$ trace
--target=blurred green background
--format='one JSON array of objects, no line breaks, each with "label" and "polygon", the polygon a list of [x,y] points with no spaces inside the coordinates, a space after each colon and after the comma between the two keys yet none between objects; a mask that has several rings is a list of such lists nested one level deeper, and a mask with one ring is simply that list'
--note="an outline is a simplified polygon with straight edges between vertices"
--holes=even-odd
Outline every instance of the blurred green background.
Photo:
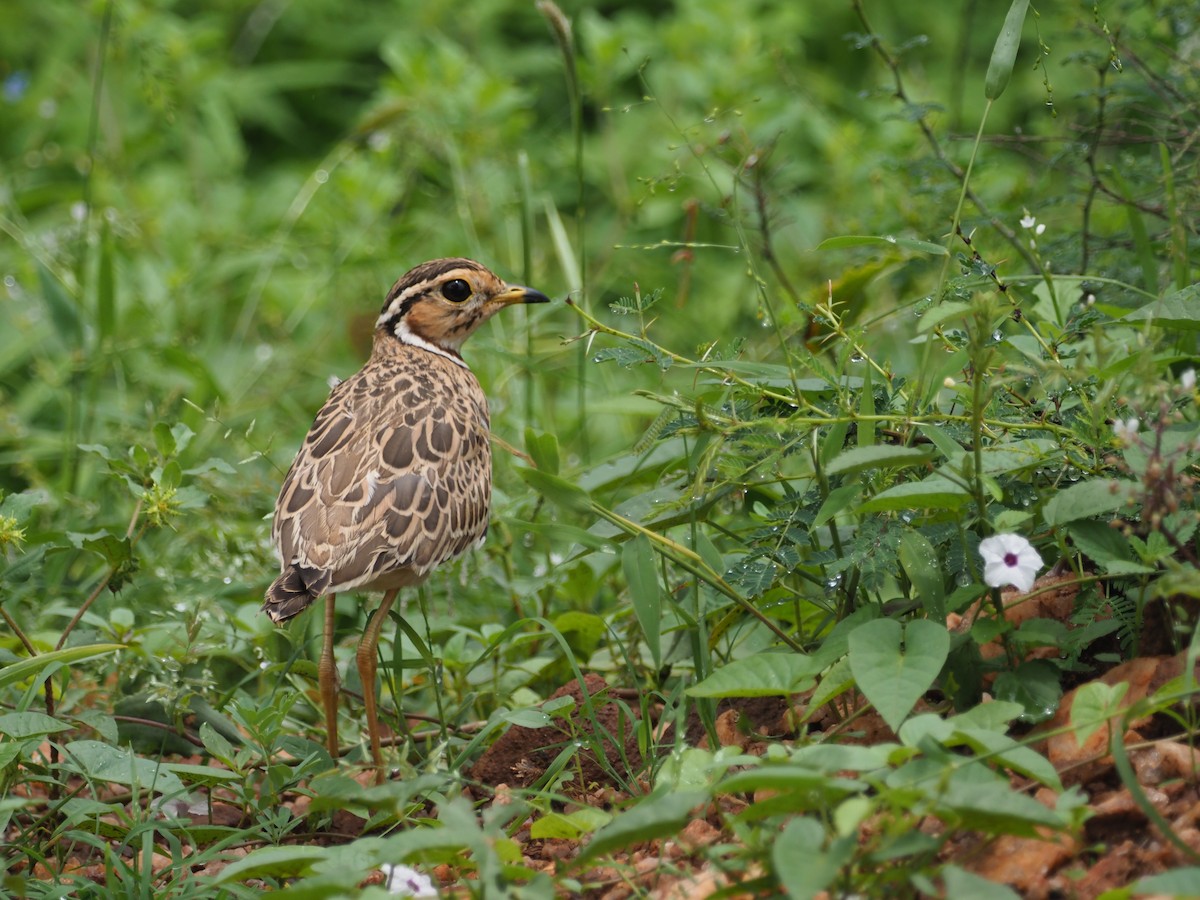
[{"label": "blurred green background", "polygon": [[[183,669],[201,686],[220,659],[250,681],[276,639],[256,608],[274,569],[268,517],[281,477],[334,376],[345,377],[365,358],[371,325],[388,287],[405,269],[428,258],[463,254],[603,317],[619,298],[662,292],[652,314],[656,339],[684,356],[830,360],[817,305],[832,294],[865,343],[904,369],[911,309],[927,302],[942,262],[898,248],[816,249],[836,235],[892,235],[944,244],[983,104],[983,76],[1005,10],[993,3],[562,3],[562,20],[531,2],[485,0],[468,6],[351,0],[181,2],[10,0],[0,8],[0,419],[0,491],[27,494],[13,521],[24,529],[22,566],[10,572],[5,609],[49,645],[110,565],[124,591],[102,595],[77,638],[121,633],[132,607],[160,691]],[[970,187],[986,208],[967,202],[963,226],[1007,276],[1032,274],[1019,221],[1028,214],[1047,226],[1036,247],[1048,271],[1095,274],[1159,290],[1131,248],[1129,204],[1146,213],[1149,246],[1166,246],[1165,190],[1178,192],[1173,209],[1195,211],[1195,153],[1178,140],[1195,126],[1197,4],[1055,4],[1030,17],[1012,83],[993,109]],[[497,318],[464,351],[491,396],[496,435],[522,449],[527,429],[558,436],[562,472],[615,504],[653,488],[657,471],[637,443],[663,407],[641,391],[667,396],[695,387],[696,371],[598,358],[605,339],[569,341],[586,327],[562,302]],[[430,585],[485,621],[538,612],[611,609],[621,593],[613,560],[595,556],[559,571],[564,536],[502,452],[497,461],[497,518],[487,550]],[[139,539],[135,561],[97,539]],[[1163,185],[1162,145],[1176,162],[1174,186]],[[1142,54],[1117,58],[1112,34]]]}]

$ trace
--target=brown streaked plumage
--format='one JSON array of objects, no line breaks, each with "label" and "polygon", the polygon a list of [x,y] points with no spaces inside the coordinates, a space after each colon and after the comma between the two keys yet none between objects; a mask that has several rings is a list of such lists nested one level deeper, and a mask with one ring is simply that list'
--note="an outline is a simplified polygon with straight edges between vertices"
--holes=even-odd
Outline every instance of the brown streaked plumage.
[{"label": "brown streaked plumage", "polygon": [[267,590],[263,609],[277,624],[286,621],[326,595],[324,644],[318,669],[331,755],[337,757],[337,690],[333,651],[334,595],[350,589],[386,591],[359,645],[357,656],[377,778],[383,774],[374,691],[378,634],[399,589],[421,583],[435,567],[481,542],[487,530],[492,482],[488,408],[481,387],[459,353],[460,345],[475,329],[507,304],[547,302],[547,296],[529,288],[508,285],[474,260],[455,258],[429,261],[410,270],[391,289],[378,320],[370,359],[357,374],[336,386],[320,411],[285,479],[276,505],[273,536],[281,557],[281,574]]}]

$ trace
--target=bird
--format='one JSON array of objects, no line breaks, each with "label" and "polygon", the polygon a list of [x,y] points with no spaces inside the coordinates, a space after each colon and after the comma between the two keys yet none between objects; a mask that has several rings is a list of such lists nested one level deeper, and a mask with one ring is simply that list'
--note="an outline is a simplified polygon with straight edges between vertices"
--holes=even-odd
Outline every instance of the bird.
[{"label": "bird", "polygon": [[384,777],[375,688],[379,634],[400,589],[421,584],[436,567],[483,543],[488,526],[492,485],[489,409],[483,389],[459,351],[464,341],[495,313],[510,305],[549,302],[547,295],[529,287],[508,284],[481,264],[466,258],[442,258],[422,263],[404,273],[389,291],[376,322],[369,358],[357,373],[336,385],[319,411],[284,480],[275,507],[272,536],[280,557],[280,574],[267,589],[262,609],[276,625],[288,622],[324,596],[324,635],[317,671],[329,753],[336,762],[340,755],[337,732],[338,686],[333,654],[336,595],[346,591],[384,591],[381,603],[364,630],[355,657],[364,692],[364,709],[377,783]]}]

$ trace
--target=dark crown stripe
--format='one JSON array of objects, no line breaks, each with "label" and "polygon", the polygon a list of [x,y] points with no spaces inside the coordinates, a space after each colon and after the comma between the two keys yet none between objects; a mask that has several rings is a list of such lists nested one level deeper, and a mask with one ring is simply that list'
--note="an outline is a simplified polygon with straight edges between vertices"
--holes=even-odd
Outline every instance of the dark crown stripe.
[{"label": "dark crown stripe", "polygon": [[416,266],[399,278],[388,293],[381,310],[377,327],[389,331],[393,330],[397,321],[407,314],[415,301],[429,290],[436,282],[447,274],[456,270],[476,271],[485,271],[483,267],[475,261],[464,258],[447,258],[430,261]]}]

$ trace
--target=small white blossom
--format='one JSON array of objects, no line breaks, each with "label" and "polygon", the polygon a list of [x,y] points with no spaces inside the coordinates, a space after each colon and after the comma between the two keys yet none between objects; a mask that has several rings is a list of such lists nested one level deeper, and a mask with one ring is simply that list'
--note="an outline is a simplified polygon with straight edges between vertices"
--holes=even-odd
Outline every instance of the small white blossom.
[{"label": "small white blossom", "polygon": [[1181,374],[1180,379],[1180,386],[1186,391],[1190,391],[1194,390],[1197,382],[1196,373],[1195,369],[1188,369]]},{"label": "small white blossom", "polygon": [[1084,297],[1084,302],[1085,306],[1090,307],[1095,305],[1096,299],[1095,294],[1089,293]]},{"label": "small white blossom", "polygon": [[429,876],[405,865],[395,865],[386,863],[380,866],[386,877],[385,886],[390,894],[402,897],[415,898],[435,898],[439,896]]},{"label": "small white blossom", "polygon": [[1040,236],[1044,233],[1046,229],[1046,225],[1044,223],[1040,223],[1035,226],[1034,230],[1036,235]]},{"label": "small white blossom", "polygon": [[1044,564],[1036,549],[1024,538],[1015,534],[998,534],[982,540],[979,546],[979,552],[985,564],[984,581],[990,587],[1014,586],[1024,593],[1032,588],[1038,571]]},{"label": "small white blossom", "polygon": [[1026,229],[1031,229],[1035,227],[1037,219],[1029,213],[1026,213],[1020,221],[1020,225]]},{"label": "small white blossom", "polygon": [[1114,422],[1113,427],[1114,435],[1120,440],[1127,443],[1132,441],[1139,429],[1140,423],[1136,417],[1131,417],[1124,420],[1119,419]]},{"label": "small white blossom", "polygon": [[956,382],[954,378],[950,376],[946,376],[943,382],[943,386],[946,388],[952,388],[956,386]]}]

